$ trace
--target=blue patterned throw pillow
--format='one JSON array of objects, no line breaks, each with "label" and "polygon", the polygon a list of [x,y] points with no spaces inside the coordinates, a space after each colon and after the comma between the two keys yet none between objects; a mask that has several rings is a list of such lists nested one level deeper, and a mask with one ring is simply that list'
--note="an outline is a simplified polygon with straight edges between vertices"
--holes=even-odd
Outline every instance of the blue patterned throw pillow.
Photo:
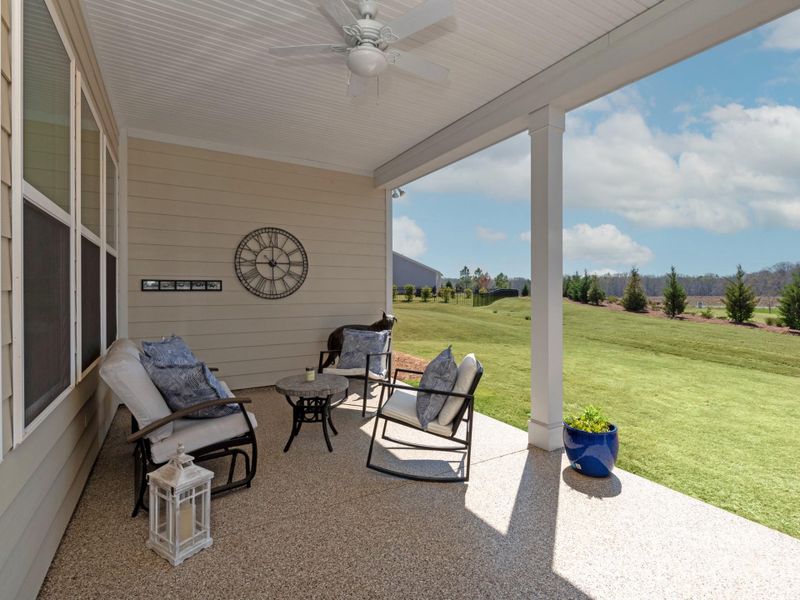
[{"label": "blue patterned throw pillow", "polygon": [[[164,398],[170,409],[174,412],[206,401],[224,398],[229,396],[216,379],[210,372],[205,364],[160,366],[151,358],[143,354],[140,358],[143,366],[153,382]],[[201,409],[190,414],[187,418],[215,418],[229,415],[241,411],[238,404],[228,404]],[[211,383],[212,377],[217,387]]]},{"label": "blue patterned throw pillow", "polygon": [[[343,345],[337,368],[346,369],[359,368],[363,370],[366,366],[366,354],[385,353],[390,331],[380,331],[345,329],[343,333]],[[386,357],[373,355],[370,359],[370,371],[384,376],[386,369]]]},{"label": "blue patterned throw pillow", "polygon": [[142,352],[153,361],[156,365],[161,367],[174,366],[191,366],[196,365],[200,362],[182,338],[175,334],[158,341],[142,341]]},{"label": "blue patterned throw pillow", "polygon": [[426,392],[418,392],[416,404],[417,415],[422,427],[427,428],[428,424],[437,418],[448,397],[447,392],[451,392],[457,379],[458,369],[451,351],[450,346],[429,363],[422,376],[420,383],[420,388],[446,392],[442,394],[433,394]]}]

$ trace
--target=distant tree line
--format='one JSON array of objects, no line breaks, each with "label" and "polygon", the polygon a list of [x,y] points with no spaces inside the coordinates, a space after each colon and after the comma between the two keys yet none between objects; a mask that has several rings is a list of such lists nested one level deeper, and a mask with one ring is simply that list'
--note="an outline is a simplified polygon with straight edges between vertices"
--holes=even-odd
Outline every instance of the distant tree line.
[{"label": "distant tree line", "polygon": [[[752,288],[755,294],[759,296],[779,296],[781,292],[792,280],[795,273],[800,271],[800,263],[783,262],[756,272],[744,274],[744,283]],[[681,275],[677,274],[677,280],[689,296],[723,296],[729,282],[737,277],[734,275],[722,276],[715,274],[709,274],[694,276]],[[617,274],[599,275],[599,284],[608,296],[623,296],[629,277],[628,273]],[[662,296],[667,286],[669,275],[641,275],[641,286],[647,296]]]},{"label": "distant tree line", "polygon": [[530,294],[530,279],[519,277],[510,277],[501,272],[494,277],[488,272],[479,267],[472,272],[466,264],[461,270],[458,278],[445,278],[444,281],[451,284],[457,293],[468,290],[477,293],[490,291],[494,289],[515,289],[521,292],[521,295],[526,296]]},{"label": "distant tree line", "polygon": [[[776,281],[786,281],[778,288],[766,287],[767,292],[778,296],[778,318],[768,317],[767,325],[785,326],[795,330],[800,329],[800,264],[783,263],[772,268],[756,273],[756,277],[749,277],[739,264],[733,277],[722,279],[726,282],[720,294],[727,318],[732,322],[739,324],[751,322],[760,300],[754,281],[761,282],[763,286],[774,285]],[[628,312],[646,312],[648,308],[663,311],[667,317],[673,319],[684,313],[687,307],[687,291],[674,266],[663,277],[661,288],[662,302],[650,301],[645,288],[645,280],[634,267],[625,277],[620,300],[614,294],[607,297],[610,303],[619,303]],[[577,273],[564,277],[562,290],[564,297],[581,303],[599,305],[606,301],[607,296],[600,285],[600,278],[585,271],[583,275]],[[700,316],[712,319],[713,313],[707,308]]]}]

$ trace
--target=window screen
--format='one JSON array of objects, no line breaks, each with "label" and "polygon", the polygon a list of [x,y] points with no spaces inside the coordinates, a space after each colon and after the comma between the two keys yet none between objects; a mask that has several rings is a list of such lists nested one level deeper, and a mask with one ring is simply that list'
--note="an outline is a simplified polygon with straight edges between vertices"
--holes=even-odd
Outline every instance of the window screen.
[{"label": "window screen", "polygon": [[107,242],[109,246],[116,249],[117,245],[117,179],[116,166],[112,160],[110,153],[106,152],[106,220]]},{"label": "window screen", "polygon": [[50,405],[55,398],[70,385],[70,350],[71,344],[70,321],[70,230],[68,226],[26,201],[23,210],[23,249],[24,361],[24,382],[25,426],[29,424]]},{"label": "window screen", "polygon": [[86,369],[100,356],[101,335],[100,290],[100,248],[88,239],[82,237],[81,251],[81,371]]},{"label": "window screen", "polygon": [[107,322],[107,335],[106,344],[108,348],[117,338],[117,260],[113,255],[107,254],[106,266],[107,276],[106,280],[107,290],[106,306]]},{"label": "window screen", "polygon": [[23,14],[24,23],[23,50],[23,178],[31,185],[66,212],[70,212],[70,100],[71,91],[70,74],[70,61],[46,6],[44,0],[25,0]]},{"label": "window screen", "polygon": [[81,113],[81,223],[100,238],[101,233],[100,222],[100,132],[85,96],[81,94]]}]

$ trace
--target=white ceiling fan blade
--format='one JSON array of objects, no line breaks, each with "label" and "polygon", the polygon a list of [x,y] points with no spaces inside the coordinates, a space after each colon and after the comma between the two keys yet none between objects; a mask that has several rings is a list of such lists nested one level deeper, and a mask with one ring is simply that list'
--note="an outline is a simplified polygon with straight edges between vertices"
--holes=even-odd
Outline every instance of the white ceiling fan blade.
[{"label": "white ceiling fan blade", "polygon": [[346,5],[343,0],[318,0],[317,4],[322,8],[341,26],[357,26],[357,19]]},{"label": "white ceiling fan blade", "polygon": [[385,26],[400,40],[411,35],[441,20],[449,17],[455,14],[454,0],[428,0],[410,10],[400,17],[389,23]]},{"label": "white ceiling fan blade", "polygon": [[286,46],[272,47],[268,49],[269,53],[279,56],[294,56],[326,53],[346,50],[346,46],[340,46],[332,44],[315,44],[311,45]]},{"label": "white ceiling fan blade", "polygon": [[352,73],[350,73],[349,79],[348,92],[348,96],[355,98],[362,96],[366,91],[367,85],[367,81],[366,79]]},{"label": "white ceiling fan blade", "polygon": [[433,82],[442,83],[447,80],[449,73],[449,69],[438,64],[410,53],[398,51],[394,49],[391,51],[394,55],[394,66],[409,73]]}]

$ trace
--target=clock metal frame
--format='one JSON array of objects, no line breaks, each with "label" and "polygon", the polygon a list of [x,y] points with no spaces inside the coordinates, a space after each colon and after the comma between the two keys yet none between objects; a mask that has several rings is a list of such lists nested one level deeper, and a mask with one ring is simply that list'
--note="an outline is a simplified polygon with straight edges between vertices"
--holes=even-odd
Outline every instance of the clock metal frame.
[{"label": "clock metal frame", "polygon": [[308,256],[301,242],[293,235],[287,231],[276,227],[263,227],[252,231],[243,238],[236,249],[234,260],[236,275],[243,287],[256,296],[267,299],[275,299],[284,298],[296,292],[303,285],[308,273]]}]

